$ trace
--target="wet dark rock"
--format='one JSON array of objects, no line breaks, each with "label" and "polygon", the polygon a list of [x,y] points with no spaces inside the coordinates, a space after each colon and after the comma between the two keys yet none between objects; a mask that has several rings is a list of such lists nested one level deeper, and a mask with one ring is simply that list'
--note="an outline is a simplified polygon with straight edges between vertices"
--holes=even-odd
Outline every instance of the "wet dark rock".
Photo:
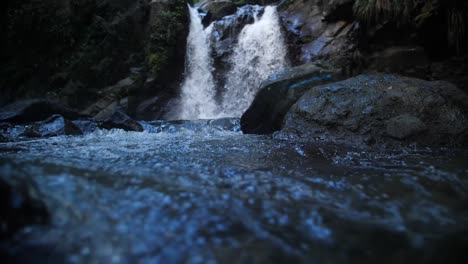
[{"label": "wet dark rock", "polygon": [[399,139],[403,139],[408,138],[412,136],[417,135],[423,132],[427,129],[426,125],[418,118],[407,114],[404,114],[393,118],[387,121],[386,127],[386,131],[389,136]]},{"label": "wet dark rock", "polygon": [[43,121],[37,123],[33,125],[27,133],[31,137],[49,137],[65,135],[82,135],[81,130],[72,122],[66,119],[60,115],[53,115]]},{"label": "wet dark rock", "polygon": [[99,121],[99,127],[105,129],[112,129],[116,128],[118,129],[122,129],[126,131],[135,131],[139,132],[144,131],[144,130],[141,124],[131,118],[127,115],[120,111],[115,111],[110,117],[105,120]]},{"label": "wet dark rock", "polygon": [[230,15],[236,12],[238,6],[234,1],[228,0],[221,0],[219,1],[205,1],[200,4],[199,8],[206,12],[206,16],[203,19],[203,23],[207,25],[214,21],[218,20],[228,15]]},{"label": "wet dark rock", "polygon": [[18,101],[14,103],[7,105],[0,109],[0,122],[6,122],[23,123],[39,121],[43,120],[47,118],[52,115],[57,114],[61,115],[69,119],[76,119],[80,117],[80,114],[64,106],[54,102],[43,99],[36,99],[30,100]]},{"label": "wet dark rock", "polygon": [[6,137],[1,134],[0,135],[0,143],[3,142],[7,142],[8,140]]},{"label": "wet dark rock", "polygon": [[308,64],[292,68],[285,69],[269,77],[262,85],[253,102],[246,112],[242,115],[241,122],[241,128],[244,133],[261,134],[268,134],[281,129],[282,122],[284,117],[294,103],[306,92],[312,87],[323,84],[337,81],[343,78],[341,72],[324,64],[316,63],[314,64]]},{"label": "wet dark rock", "polygon": [[9,238],[21,229],[27,226],[41,224],[47,224],[49,220],[49,213],[46,206],[43,201],[40,193],[35,183],[28,178],[10,174],[10,168],[0,168],[0,219],[0,241]]},{"label": "wet dark rock", "polygon": [[135,85],[135,81],[130,77],[128,77],[111,86],[103,89],[100,93],[100,99],[85,109],[82,114],[98,118],[102,118],[104,116],[110,116],[119,106],[124,105],[127,103],[124,99],[130,89]]},{"label": "wet dark rock", "polygon": [[206,13],[203,19],[203,23],[207,26],[212,22],[233,14],[237,11],[238,8],[247,5],[260,5],[277,4],[278,0],[217,0],[205,0],[200,3],[199,7],[202,11]]},{"label": "wet dark rock", "polygon": [[427,81],[394,75],[378,74],[363,75],[340,82],[315,87],[309,90],[291,109],[286,116],[283,131],[303,138],[324,140],[341,141],[353,144],[360,144],[370,138],[377,143],[400,144],[418,143],[424,145],[454,145],[466,142],[466,132],[468,128],[468,98],[466,94],[450,83],[441,81]]},{"label": "wet dark rock", "polygon": [[33,137],[38,137],[38,135],[32,132],[32,126],[31,124],[27,124],[25,125],[13,125],[1,129],[1,132],[8,141],[13,141],[24,138]]},{"label": "wet dark rock", "polygon": [[164,115],[169,112],[172,106],[174,105],[171,99],[171,95],[167,94],[160,94],[160,95],[152,97],[141,102],[136,109],[136,113],[135,115],[136,119],[141,120],[156,120],[163,119]]},{"label": "wet dark rock", "polygon": [[78,127],[82,134],[88,134],[93,132],[97,130],[98,128],[98,124],[96,121],[92,120],[75,120],[71,122],[77,127]]},{"label": "wet dark rock", "polygon": [[309,1],[285,1],[280,7],[280,13],[287,35],[287,40],[293,64],[298,65],[312,62],[318,59],[327,60],[335,65],[347,69],[350,75],[358,73],[361,69],[359,52],[357,52],[357,40],[356,36],[358,27],[353,21],[352,14],[352,1],[346,0],[326,1],[313,0]]}]

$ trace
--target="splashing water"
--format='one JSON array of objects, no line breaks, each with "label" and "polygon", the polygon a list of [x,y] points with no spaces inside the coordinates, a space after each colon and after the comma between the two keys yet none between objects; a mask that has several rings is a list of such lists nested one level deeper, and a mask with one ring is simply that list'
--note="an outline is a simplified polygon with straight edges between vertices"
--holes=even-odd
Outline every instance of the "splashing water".
[{"label": "splashing water", "polygon": [[33,226],[26,228],[14,242],[0,244],[0,257],[5,247],[22,261],[4,261],[0,263],[224,263],[228,264],[267,263],[312,263],[325,259],[327,264],[350,263],[389,263],[397,256],[401,263],[428,263],[420,260],[449,259],[435,263],[466,263],[451,260],[451,256],[465,256],[468,215],[468,169],[466,149],[406,148],[391,151],[377,148],[358,149],[322,142],[302,142],[276,139],[268,136],[246,135],[238,132],[239,119],[178,122],[157,121],[144,123],[146,132],[134,132],[98,130],[84,136],[65,136],[0,143],[0,175],[10,177],[26,176],[34,181],[50,211],[52,223],[48,226]]},{"label": "splashing water", "polygon": [[261,18],[258,13],[261,9],[258,5],[254,23],[244,27],[239,36],[238,42],[230,59],[231,69],[227,74],[225,87],[222,91],[221,102],[216,102],[216,95],[217,91],[213,75],[213,59],[210,51],[211,47],[210,36],[213,28],[213,24],[204,29],[197,9],[189,6],[191,22],[190,31],[187,42],[187,76],[182,86],[181,102],[179,111],[175,114],[175,118],[188,120],[227,117],[239,117],[249,106],[259,88],[261,82],[278,70],[288,65],[286,57],[287,51],[281,31],[279,17],[275,6],[266,6]]},{"label": "splashing water", "polygon": [[248,108],[260,86],[262,81],[275,72],[287,66],[287,61],[286,57],[287,51],[281,31],[280,20],[275,6],[266,6],[262,18],[255,17],[255,23],[250,25],[246,25],[240,34],[238,43],[231,58],[232,68],[228,76],[223,97],[222,110],[222,116],[240,116]]},{"label": "splashing water", "polygon": [[212,25],[204,29],[197,9],[189,5],[190,15],[190,30],[187,42],[187,76],[182,86],[181,103],[179,111],[176,115],[176,118],[183,119],[203,119],[215,116],[217,107],[215,101],[216,90],[212,73],[213,69],[212,63],[212,59],[210,55],[210,44],[209,37],[211,33]]}]

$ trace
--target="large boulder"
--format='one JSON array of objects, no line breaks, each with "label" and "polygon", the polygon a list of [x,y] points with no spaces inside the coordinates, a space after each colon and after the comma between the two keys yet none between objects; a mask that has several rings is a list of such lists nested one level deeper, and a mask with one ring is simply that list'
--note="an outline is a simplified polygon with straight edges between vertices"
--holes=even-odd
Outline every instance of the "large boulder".
[{"label": "large boulder", "polygon": [[342,78],[341,72],[326,65],[318,63],[313,64],[308,64],[291,68],[287,68],[269,77],[266,81],[262,83],[261,88],[248,110],[242,115],[241,122],[241,128],[244,133],[261,134],[268,134],[281,129],[281,125],[284,117],[292,105],[311,87],[339,80]]},{"label": "large boulder", "polygon": [[297,136],[301,138],[331,141],[341,141],[347,143],[360,145],[362,143],[373,144],[398,145],[416,143],[424,145],[454,145],[467,143],[468,119],[468,96],[452,84],[442,81],[428,81],[394,75],[380,74],[361,75],[344,81],[324,85],[312,88],[294,105],[285,117],[283,129],[279,135]]},{"label": "large boulder", "polygon": [[59,114],[67,118],[72,119],[80,118],[80,114],[58,103],[50,101],[43,99],[32,99],[28,100],[18,101],[14,103],[8,105],[0,109],[0,122],[8,122],[19,123],[34,122],[43,120],[50,116],[55,114]]}]

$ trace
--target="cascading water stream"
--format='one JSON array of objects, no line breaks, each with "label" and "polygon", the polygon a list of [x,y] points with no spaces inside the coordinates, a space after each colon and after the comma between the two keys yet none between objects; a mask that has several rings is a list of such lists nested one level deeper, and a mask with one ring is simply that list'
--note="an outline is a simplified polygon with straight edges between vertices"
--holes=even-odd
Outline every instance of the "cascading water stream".
[{"label": "cascading water stream", "polygon": [[[179,111],[174,117],[187,120],[226,117],[240,117],[244,111],[248,108],[260,86],[261,82],[269,76],[287,65],[286,55],[287,51],[281,31],[280,22],[276,7],[272,6],[265,7],[262,17],[255,13],[255,20],[253,24],[246,25],[241,32],[230,61],[231,70],[227,74],[225,87],[221,91],[221,102],[216,102],[216,95],[217,91],[213,75],[213,60],[211,53],[210,35],[213,29],[213,24],[204,29],[200,16],[197,9],[189,6],[191,20],[190,25],[190,30],[187,42],[187,74],[182,86],[181,102]],[[256,10],[261,11],[260,6]]]},{"label": "cascading water stream", "polygon": [[216,92],[213,75],[212,57],[210,55],[210,44],[209,37],[213,26],[208,27],[204,30],[198,10],[189,5],[190,15],[190,30],[187,42],[187,75],[182,86],[181,103],[180,109],[177,118],[182,119],[201,119],[210,118],[217,115],[215,97]]},{"label": "cascading water stream", "polygon": [[267,5],[261,18],[256,17],[254,23],[244,27],[240,34],[238,43],[231,58],[231,62],[232,68],[228,76],[223,97],[222,108],[222,116],[239,117],[248,108],[260,86],[261,82],[265,80],[269,76],[287,65],[287,58],[286,60],[287,49],[282,35],[280,22],[276,7]]}]

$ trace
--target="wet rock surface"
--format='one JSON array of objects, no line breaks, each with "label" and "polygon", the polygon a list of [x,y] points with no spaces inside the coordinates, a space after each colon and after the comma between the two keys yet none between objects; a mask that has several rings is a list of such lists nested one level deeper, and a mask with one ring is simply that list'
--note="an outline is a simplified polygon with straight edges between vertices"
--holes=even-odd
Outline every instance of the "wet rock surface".
[{"label": "wet rock surface", "polygon": [[[12,175],[19,170],[27,176],[33,175],[41,192],[47,194],[43,199],[50,211],[52,225],[40,228],[31,226],[8,254],[13,259],[26,256],[36,261],[88,263],[184,263],[188,262],[253,263],[465,263],[467,256],[465,248],[468,225],[468,173],[466,149],[414,148],[361,150],[332,144],[276,140],[266,136],[246,135],[206,125],[211,121],[159,123],[172,128],[156,133],[142,133],[104,130],[77,137],[58,137],[0,144],[1,175]],[[29,245],[35,245],[35,250],[27,250]]]},{"label": "wet rock surface", "polygon": [[311,0],[309,1],[284,1],[279,7],[283,23],[287,33],[287,39],[290,50],[290,57],[294,65],[298,65],[312,62],[319,59],[326,60],[336,65],[347,69],[350,75],[361,70],[357,64],[360,58],[356,58],[355,53],[357,50],[358,44],[356,36],[358,27],[353,21],[352,14],[352,6],[354,1],[329,1]]},{"label": "wet rock surface", "polygon": [[31,127],[30,131],[27,132],[30,136],[35,137],[48,137],[64,135],[81,135],[82,133],[80,129],[73,123],[62,116],[58,115],[54,115],[41,122],[35,124]]},{"label": "wet rock surface", "polygon": [[143,131],[143,127],[136,121],[132,119],[121,111],[116,111],[108,118],[104,120],[100,121],[98,126],[101,128],[107,129],[111,129],[115,128],[122,129],[126,131],[139,131],[139,132]]},{"label": "wet rock surface", "polygon": [[34,138],[43,138],[70,135],[83,135],[92,133],[98,130],[104,130],[121,129],[125,131],[135,131],[142,132],[144,129],[141,122],[136,121],[120,111],[116,111],[110,116],[102,120],[90,119],[80,119],[71,121],[60,115],[53,115],[43,121],[24,124],[6,123],[2,123],[0,127],[1,142],[15,141],[28,140]]},{"label": "wet rock surface", "polygon": [[403,144],[419,143],[425,145],[443,145],[464,144],[468,126],[467,95],[450,83],[439,81],[433,82],[393,75],[380,74],[360,75],[360,76],[343,81],[312,88],[293,106],[286,116],[283,129],[283,133],[295,135],[312,140],[340,141],[352,144],[373,143],[386,144]]},{"label": "wet rock surface", "polygon": [[282,122],[284,117],[294,103],[312,87],[318,85],[337,81],[343,78],[341,71],[334,69],[327,65],[317,63],[313,64],[307,64],[282,70],[271,76],[261,84],[261,87],[254,100],[246,112],[242,115],[241,122],[242,132],[250,134],[269,134],[281,129]]},{"label": "wet rock surface", "polygon": [[223,0],[219,1],[205,1],[200,4],[199,8],[207,13],[203,19],[203,23],[205,24],[209,24],[213,21],[218,20],[224,17],[232,14],[236,12],[238,5],[232,1],[230,0]]}]

